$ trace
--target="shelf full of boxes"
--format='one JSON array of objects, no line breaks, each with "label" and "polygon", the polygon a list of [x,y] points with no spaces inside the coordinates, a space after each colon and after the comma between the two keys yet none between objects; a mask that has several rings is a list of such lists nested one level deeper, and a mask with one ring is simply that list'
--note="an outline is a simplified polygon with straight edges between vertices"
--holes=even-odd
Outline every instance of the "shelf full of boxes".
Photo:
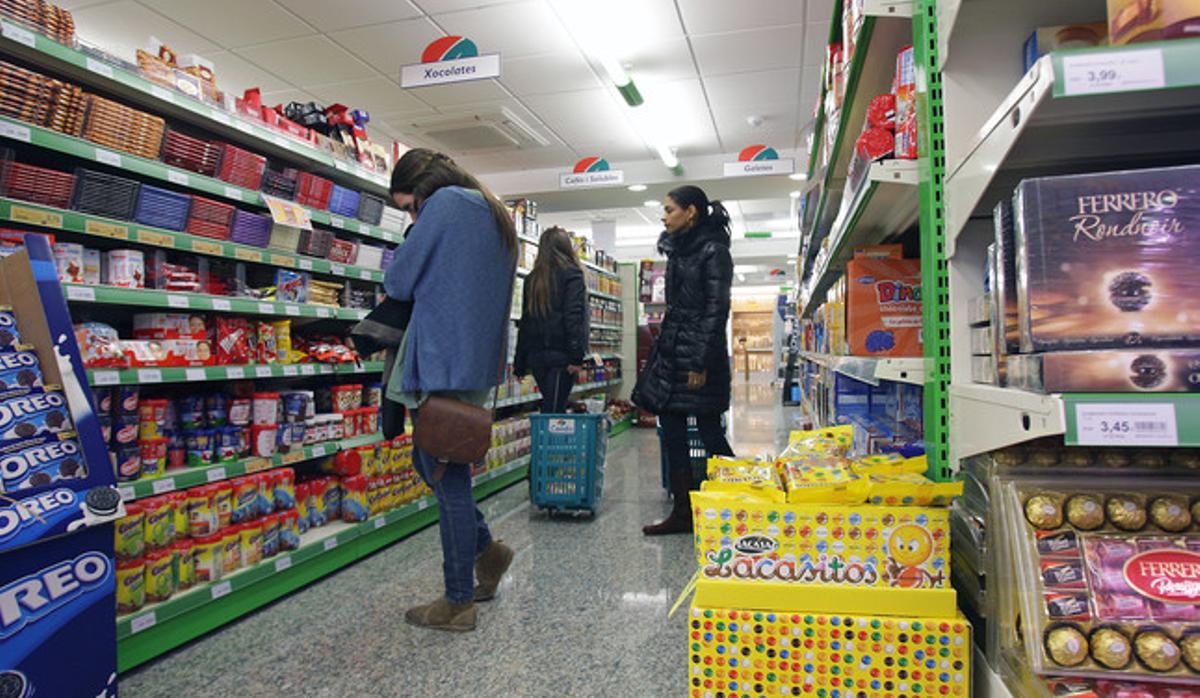
[{"label": "shelf full of boxes", "polygon": [[[367,140],[363,113],[296,104],[272,108],[259,104],[256,89],[236,98],[220,94],[211,64],[195,56],[176,58],[167,46],[139,52],[137,65],[75,41],[65,11],[46,5],[40,17],[0,17],[0,216],[9,230],[53,235],[54,256],[128,515],[116,524],[120,670],[129,669],[434,522],[437,509],[411,468],[411,444],[380,439],[381,357],[358,356],[343,337],[381,299],[383,274],[408,222],[405,215],[386,204],[388,151]],[[485,496],[528,474],[529,424],[517,414],[494,425],[493,449],[475,471],[476,495]],[[597,372],[588,388],[620,379]]]},{"label": "shelf full of boxes", "polygon": [[[1177,554],[1190,563],[1200,548],[1196,505],[1200,398],[1195,391],[1196,291],[1188,266],[1196,255],[1192,238],[1200,106],[1200,42],[1184,30],[1200,22],[1196,3],[1164,2],[1151,8],[1129,1],[1047,3],[938,2],[938,38],[945,81],[945,258],[948,266],[951,382],[949,389],[950,455],[961,467],[967,494],[951,512],[955,551],[974,551],[953,568],[962,606],[982,633],[990,684],[998,694],[1021,696],[1082,695],[1195,695],[1200,686],[1198,598],[1159,595],[1177,583],[1170,569],[1153,567],[1156,559]],[[1138,573],[1159,570],[1157,581]]]}]

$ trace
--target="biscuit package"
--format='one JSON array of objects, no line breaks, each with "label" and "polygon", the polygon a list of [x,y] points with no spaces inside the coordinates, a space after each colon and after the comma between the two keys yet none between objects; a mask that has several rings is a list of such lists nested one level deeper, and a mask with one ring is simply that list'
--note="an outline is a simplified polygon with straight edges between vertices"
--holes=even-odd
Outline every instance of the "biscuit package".
[{"label": "biscuit package", "polygon": [[0,441],[26,439],[47,434],[57,434],[70,431],[72,427],[69,409],[63,393],[56,387],[30,389],[20,388],[0,393]]},{"label": "biscuit package", "polygon": [[27,389],[43,387],[44,381],[37,355],[27,347],[22,347],[18,345],[10,351],[0,350],[0,390],[5,390],[22,388]]},{"label": "biscuit package", "polygon": [[846,314],[850,354],[860,356],[920,356],[922,352],[922,338],[921,273],[919,260],[855,258],[847,264],[847,293]]},{"label": "biscuit package", "polygon": [[1021,182],[1014,197],[1018,307],[1021,352],[1149,346],[1170,347],[1200,346],[1200,278],[1194,272],[1194,260],[1200,252],[1200,189],[1200,165],[1028,179]]},{"label": "biscuit package", "polygon": [[4,491],[9,492],[49,485],[56,482],[87,477],[80,446],[73,433],[63,433],[55,435],[48,434],[34,438],[11,441],[0,443],[0,474]]}]

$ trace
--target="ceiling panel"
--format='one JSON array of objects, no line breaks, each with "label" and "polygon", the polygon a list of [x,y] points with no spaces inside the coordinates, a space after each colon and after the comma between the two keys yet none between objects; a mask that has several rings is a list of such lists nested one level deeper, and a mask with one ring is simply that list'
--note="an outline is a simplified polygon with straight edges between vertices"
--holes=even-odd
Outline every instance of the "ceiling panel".
[{"label": "ceiling panel", "polygon": [[757,103],[784,103],[798,99],[800,91],[801,70],[797,68],[708,77],[703,80],[711,102],[715,106],[731,107],[735,105],[747,105],[747,116],[752,112],[748,111]]},{"label": "ceiling panel", "polygon": [[630,65],[629,72],[639,85],[694,78],[698,75],[686,38],[666,40],[643,47],[622,57],[623,61]]},{"label": "ceiling panel", "polygon": [[473,40],[481,54],[500,53],[505,57],[511,58],[572,50],[574,45],[553,11],[543,2],[531,0],[508,5],[493,6],[441,15],[435,21],[450,34],[464,36]]},{"label": "ceiling panel", "polygon": [[570,145],[581,143],[640,141],[639,137],[629,124],[622,107],[618,106],[605,88],[529,97],[522,101]]},{"label": "ceiling panel", "polygon": [[419,18],[330,33],[331,39],[367,62],[377,70],[390,77],[398,78],[402,65],[419,63],[425,46],[444,34],[429,19]]},{"label": "ceiling panel", "polygon": [[239,49],[235,53],[269,71],[299,86],[317,85],[346,80],[364,79],[375,75],[371,67],[324,36],[316,36],[282,41]]},{"label": "ceiling panel", "polygon": [[412,0],[420,9],[429,14],[433,15],[495,5],[512,4],[519,0]]},{"label": "ceiling panel", "polygon": [[[643,142],[635,134],[629,134],[619,138],[595,139],[588,141],[570,143],[574,150],[579,153],[579,157],[598,155],[603,157],[611,162],[643,160],[655,156],[648,150]],[[565,164],[573,164],[573,159]]]},{"label": "ceiling panel", "polygon": [[215,44],[186,28],[131,0],[122,1],[92,6],[73,11],[77,33],[81,38],[102,46],[107,50],[134,62],[137,48],[146,48],[152,34],[180,53],[195,53],[207,56],[220,50]]},{"label": "ceiling panel", "polygon": [[803,65],[808,66],[822,66],[826,59],[829,31],[831,22],[816,22],[806,25],[803,58]]},{"label": "ceiling panel", "polygon": [[354,2],[330,2],[330,0],[275,0],[324,33],[355,27],[361,27],[421,16],[422,11],[407,0],[354,0]]},{"label": "ceiling panel", "polygon": [[222,89],[240,95],[247,89],[258,87],[264,92],[276,92],[289,89],[294,89],[294,85],[267,72],[237,55],[227,52],[219,52],[205,56],[214,62],[217,84]]},{"label": "ceiling panel", "polygon": [[64,9],[70,10],[73,12],[78,9],[91,6],[110,3],[114,0],[57,0],[56,5]]},{"label": "ceiling panel", "polygon": [[561,167],[564,172],[569,171],[576,159],[574,152],[565,146],[555,145],[542,148],[491,154],[480,156],[467,156],[456,158],[468,171],[478,174],[511,171],[515,160],[519,160],[522,166],[531,169],[539,169]]},{"label": "ceiling panel", "polygon": [[749,126],[745,118],[745,113],[740,110],[724,111],[718,110],[714,114],[718,130],[727,150],[732,153],[752,144],[763,143],[782,150],[795,147],[796,139],[797,109],[796,105],[755,105],[755,112],[764,118],[764,123],[758,127]]},{"label": "ceiling panel", "polygon": [[458,111],[460,105],[490,101],[497,101],[509,99],[509,95],[504,90],[499,83],[491,79],[487,79],[453,84],[417,88],[410,91],[423,101],[440,110]]},{"label": "ceiling panel", "polygon": [[315,34],[311,27],[273,2],[246,2],[242,0],[205,0],[199,3],[192,0],[141,0],[142,4],[183,25],[223,47],[230,48]]},{"label": "ceiling panel", "polygon": [[502,59],[501,82],[517,96],[526,96],[578,90],[600,88],[602,85],[589,65],[578,51],[570,51],[539,56],[511,59]]},{"label": "ceiling panel", "polygon": [[705,76],[786,68],[797,68],[801,65],[802,45],[802,26],[786,26],[777,28],[693,37],[692,42],[701,73]]},{"label": "ceiling panel", "polygon": [[430,106],[420,100],[410,91],[403,90],[395,83],[383,77],[376,77],[365,80],[341,82],[314,86],[308,90],[327,104],[338,102],[354,108],[363,108],[374,114],[388,113],[393,114],[411,113],[415,114],[432,113]]},{"label": "ceiling panel", "polygon": [[644,115],[651,115],[658,120],[639,129],[649,137],[657,132],[684,155],[692,155],[704,152],[717,152],[718,146],[707,103],[698,78],[643,86],[642,90],[647,104],[631,111],[636,123],[638,118]]},{"label": "ceiling panel", "polygon": [[738,0],[734,2],[714,2],[710,0],[678,0],[688,34],[694,35],[719,33],[784,25],[804,22],[805,2],[798,0]]},{"label": "ceiling panel", "polygon": [[834,0],[805,0],[806,8],[806,21],[810,22],[819,21],[830,21],[833,16]]}]

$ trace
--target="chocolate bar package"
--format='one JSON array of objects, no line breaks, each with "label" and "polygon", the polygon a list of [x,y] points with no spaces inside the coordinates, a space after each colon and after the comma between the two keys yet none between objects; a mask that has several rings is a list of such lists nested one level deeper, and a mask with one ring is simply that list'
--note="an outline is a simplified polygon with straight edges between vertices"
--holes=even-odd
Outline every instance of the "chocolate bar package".
[{"label": "chocolate bar package", "polygon": [[1016,264],[1017,254],[1015,241],[1012,200],[1005,199],[999,202],[993,212],[993,227],[996,258],[992,267],[993,327],[997,333],[994,352],[997,356],[1016,353],[1020,350],[1020,337]]},{"label": "chocolate bar package", "polygon": [[1112,45],[1121,45],[1129,43],[1200,36],[1200,0],[1107,0],[1107,9],[1109,40]]},{"label": "chocolate bar package", "polygon": [[1200,275],[1195,274],[1195,261],[1200,254],[1200,165],[1030,179],[1021,182],[1015,194],[1014,209],[1020,348],[1023,353],[1085,349],[1200,346]]},{"label": "chocolate bar package", "polygon": [[1009,356],[1008,363],[1010,386],[1026,390],[1050,393],[1067,392],[1200,392],[1200,350],[1094,350]]}]

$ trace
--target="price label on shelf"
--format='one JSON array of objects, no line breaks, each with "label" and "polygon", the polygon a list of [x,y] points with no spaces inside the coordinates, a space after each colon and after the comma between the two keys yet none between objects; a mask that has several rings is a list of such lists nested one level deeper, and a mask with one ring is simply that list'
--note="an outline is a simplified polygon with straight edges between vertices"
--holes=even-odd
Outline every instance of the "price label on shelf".
[{"label": "price label on shelf", "polygon": [[151,85],[151,94],[160,99],[170,102],[174,102],[175,98],[173,92],[165,88],[158,86]]},{"label": "price label on shelf", "polygon": [[155,494],[160,494],[173,491],[176,489],[176,483],[172,477],[155,480],[152,484],[152,489]]},{"label": "price label on shelf", "polygon": [[118,488],[118,492],[122,500],[127,502],[133,500],[136,496],[136,492],[132,486],[123,486]]},{"label": "price label on shelf", "polygon": [[113,78],[114,74],[112,69],[109,65],[91,58],[86,58],[86,68],[90,71],[101,75],[108,78]]},{"label": "price label on shelf", "polygon": [[185,377],[188,382],[199,381],[203,381],[207,379],[207,374],[205,370],[201,368],[190,368],[185,370]]},{"label": "price label on shelf", "polygon": [[330,222],[331,226],[338,229],[345,229],[345,221],[341,218],[337,216],[330,216]]},{"label": "price label on shelf", "polygon": [[139,369],[137,373],[139,383],[161,383],[163,379],[161,371],[158,369]]},{"label": "price label on shelf", "polygon": [[268,366],[260,366],[255,369],[256,376],[260,378],[267,378],[272,376],[273,372],[272,368]]},{"label": "price label on shelf", "polygon": [[384,527],[387,522],[385,517],[381,516],[376,518],[373,525],[376,530]]},{"label": "price label on shelf", "polygon": [[230,367],[226,369],[226,375],[228,379],[241,379],[245,377],[245,371],[244,367]]},{"label": "price label on shelf", "polygon": [[96,385],[114,385],[119,384],[120,380],[119,372],[115,371],[96,371],[92,373],[91,382]]},{"label": "price label on shelf", "polygon": [[191,245],[192,251],[203,254],[212,255],[223,255],[223,247],[218,243],[209,242],[198,240],[192,240]]},{"label": "price label on shelf", "polygon": [[257,307],[260,314],[273,314],[275,310],[274,306],[269,303],[259,303]]},{"label": "price label on shelf", "polygon": [[311,260],[301,258],[298,261],[298,265],[300,269],[307,270],[311,271],[313,268],[313,264]]},{"label": "price label on shelf", "polygon": [[130,624],[131,634],[136,634],[152,627],[156,624],[156,611],[151,611],[134,618]]},{"label": "price label on shelf", "polygon": [[167,174],[169,182],[183,186],[190,186],[190,177],[186,174],[172,169],[168,169]]},{"label": "price label on shelf", "polygon": [[335,536],[325,540],[323,544],[323,549],[326,551],[330,551],[337,547],[338,543],[337,537]]},{"label": "price label on shelf", "polygon": [[318,445],[311,448],[310,451],[313,458],[317,458],[322,457],[326,454],[326,450],[324,445]]},{"label": "price label on shelf", "polygon": [[100,163],[116,167],[122,167],[122,159],[119,154],[99,148],[95,148],[95,160]]},{"label": "price label on shelf", "polygon": [[7,122],[0,122],[0,136],[2,136],[28,143],[31,139],[31,134],[29,128],[18,124],[14,124]]},{"label": "price label on shelf", "polygon": [[330,263],[330,273],[334,275],[341,276],[345,276],[346,272],[346,268],[339,264]]},{"label": "price label on shelf", "polygon": [[284,308],[285,314],[289,316],[298,316],[301,314],[300,307],[296,305],[292,304],[287,304]]},{"label": "price label on shelf", "polygon": [[225,186],[224,189],[224,193],[225,197],[239,201],[242,201],[243,198],[241,190],[235,187]]},{"label": "price label on shelf", "polygon": [[94,289],[87,287],[68,286],[66,289],[66,295],[69,300],[82,301],[95,301],[95,293]]},{"label": "price label on shelf", "polygon": [[276,145],[283,148],[289,148],[291,144],[289,140],[281,136],[274,136],[273,140]]},{"label": "price label on shelf", "polygon": [[302,365],[301,370],[302,374],[308,376],[315,375],[315,367],[311,365]]},{"label": "price label on shelf", "polygon": [[288,376],[294,376],[298,375],[298,368],[295,366],[284,366],[282,370],[283,370],[283,375]]},{"label": "price label on shelf", "polygon": [[36,43],[36,37],[32,32],[9,22],[0,22],[0,33],[6,38],[29,47],[35,47]]},{"label": "price label on shelf", "polygon": [[417,502],[417,506],[418,510],[426,510],[429,506],[429,502],[427,499],[423,498]]},{"label": "price label on shelf", "polygon": [[184,308],[182,309],[190,308],[190,301],[188,297],[174,294],[169,294],[167,297],[168,306],[172,308]]},{"label": "price label on shelf", "polygon": [[270,263],[277,266],[292,267],[296,266],[297,261],[293,258],[288,256],[272,254],[270,259]]},{"label": "price label on shelf", "polygon": [[360,234],[366,235],[370,234],[371,230],[369,225],[365,223],[359,223],[358,229]]},{"label": "price label on shelf", "polygon": [[230,580],[226,580],[215,585],[211,589],[211,598],[215,600],[223,597],[232,592],[232,583]]},{"label": "price label on shelf", "polygon": [[211,300],[211,306],[213,310],[226,311],[231,311],[232,307],[231,302],[225,299],[217,299],[215,298]]},{"label": "price label on shelf", "polygon": [[29,224],[55,228],[61,228],[63,224],[63,218],[61,214],[18,206],[10,206],[10,217],[14,222],[29,223]]},{"label": "price label on shelf", "polygon": [[227,470],[223,467],[217,467],[208,470],[206,474],[207,480],[209,483],[223,480],[227,478]]},{"label": "price label on shelf", "polygon": [[239,247],[235,249],[235,258],[256,263],[261,263],[264,259],[264,253],[254,250],[244,249]]},{"label": "price label on shelf", "polygon": [[1174,446],[1178,444],[1178,437],[1175,407],[1172,403],[1076,403],[1077,445],[1120,446]]},{"label": "price label on shelf", "polygon": [[234,125],[237,129],[246,133],[254,133],[254,127],[248,123],[239,119],[240,120],[235,121]]},{"label": "price label on shelf", "polygon": [[175,240],[171,235],[163,233],[159,233],[148,230],[142,230],[138,229],[136,235],[138,243],[139,242],[154,246],[170,249],[175,248]]},{"label": "price label on shelf", "polygon": [[359,275],[360,279],[367,281],[373,280],[373,271],[364,269],[359,271]]},{"label": "price label on shelf", "polygon": [[275,560],[274,566],[276,573],[289,569],[292,565],[292,559],[289,554]]},{"label": "price label on shelf", "polygon": [[1069,96],[1076,95],[1121,92],[1161,88],[1165,86],[1165,76],[1162,49],[1132,49],[1097,52],[1091,52],[1062,56],[1063,93]]},{"label": "price label on shelf", "polygon": [[315,309],[317,316],[323,318],[328,318],[332,316],[331,310],[329,308],[319,307]]}]

